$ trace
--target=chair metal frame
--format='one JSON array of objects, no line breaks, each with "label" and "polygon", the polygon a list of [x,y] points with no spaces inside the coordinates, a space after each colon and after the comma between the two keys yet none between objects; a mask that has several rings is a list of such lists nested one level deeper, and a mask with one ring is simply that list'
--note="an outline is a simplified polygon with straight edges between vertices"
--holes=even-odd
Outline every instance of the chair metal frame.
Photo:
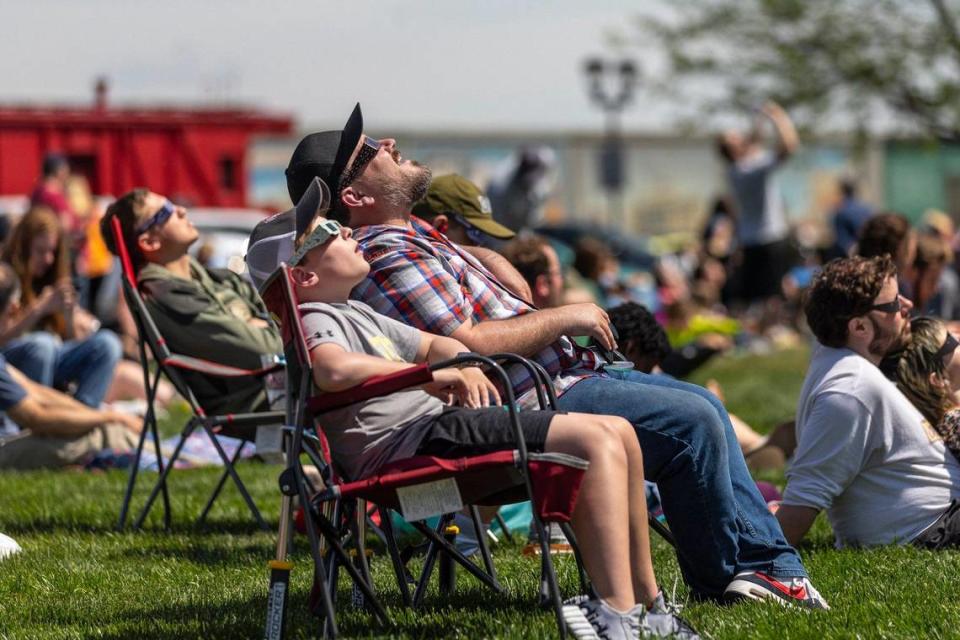
[{"label": "chair metal frame", "polygon": [[[352,482],[338,482],[332,473],[325,477],[325,488],[313,497],[307,495],[300,453],[307,428],[314,424],[315,417],[333,409],[431,381],[433,370],[452,366],[479,365],[500,382],[516,440],[514,451],[491,454],[503,458],[491,462],[492,466],[508,467],[519,477],[509,489],[469,502],[483,550],[485,542],[475,508],[476,504],[500,504],[523,499],[533,500],[534,490],[531,481],[531,461],[547,459],[552,454],[529,454],[522,436],[515,399],[508,377],[497,361],[524,362],[536,372],[534,379],[539,382],[547,378],[546,373],[519,356],[504,354],[491,358],[473,354],[465,354],[431,366],[420,365],[395,374],[373,378],[351,389],[335,393],[312,394],[311,362],[301,327],[297,301],[286,264],[281,266],[262,287],[261,294],[282,333],[288,364],[288,380],[300,380],[296,391],[288,394],[294,430],[288,461],[289,468],[282,473],[280,483],[285,505],[296,495],[307,508],[306,527],[314,566],[316,601],[315,612],[324,618],[324,637],[337,637],[334,603],[336,590],[336,567],[346,568],[365,603],[382,624],[389,624],[389,618],[373,591],[365,555],[362,550],[362,534],[352,524],[361,520],[365,512],[349,506],[349,501],[375,495],[369,485],[380,481],[382,475]],[[417,606],[422,602],[436,558],[442,553],[489,587],[502,592],[488,550],[481,552],[485,571],[470,561],[443,536],[443,528],[452,515],[444,515],[435,529],[420,521],[412,524],[430,543],[415,593],[410,595],[405,564],[396,546],[389,514],[391,506],[379,502],[381,524],[404,605]],[[560,636],[567,637],[562,617],[560,593],[550,552],[547,531],[535,507],[533,521],[540,543],[542,569],[541,592],[554,610]],[[353,561],[342,546],[348,537],[361,545]],[[422,482],[425,478],[411,478],[402,476],[389,490]],[[336,504],[333,521],[324,511],[323,505]],[[590,589],[585,573],[578,562],[583,588]],[[547,406],[547,393],[538,388],[541,405]],[[339,515],[346,512],[351,516],[346,530]],[[278,556],[285,536],[282,516]],[[321,553],[321,536],[329,546],[328,554]],[[567,525],[564,529],[575,544],[572,532]],[[412,468],[410,475],[415,476],[418,468]]]},{"label": "chair metal frame", "polygon": [[[138,335],[138,346],[147,398],[147,406],[142,429],[126,487],[117,526],[119,531],[125,527],[139,470],[139,464],[148,433],[153,436],[158,465],[159,477],[133,525],[136,530],[142,526],[158,496],[162,495],[164,528],[169,530],[171,523],[171,509],[167,480],[189,436],[199,427],[207,434],[225,467],[196,524],[203,524],[229,476],[238,489],[258,526],[264,530],[269,529],[235,468],[235,464],[250,439],[246,438],[233,456],[228,456],[215,435],[220,430],[242,430],[264,425],[283,425],[285,412],[265,412],[218,415],[207,415],[181,373],[191,371],[214,377],[229,378],[252,376],[261,377],[283,368],[280,363],[252,371],[171,352],[153,320],[138,290],[136,274],[124,240],[120,222],[115,216],[110,222],[123,272],[122,287],[124,298],[134,320]],[[164,464],[161,452],[155,405],[157,389],[162,376],[166,376],[188,403],[192,413],[180,433],[180,438],[168,462]],[[151,355],[156,366],[152,373],[150,365]]]}]

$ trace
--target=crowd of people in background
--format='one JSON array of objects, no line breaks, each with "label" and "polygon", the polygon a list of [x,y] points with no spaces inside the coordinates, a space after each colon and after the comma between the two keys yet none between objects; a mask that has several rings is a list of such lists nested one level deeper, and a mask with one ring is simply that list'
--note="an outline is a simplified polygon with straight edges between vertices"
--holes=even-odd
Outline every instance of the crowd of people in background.
[{"label": "crowd of people in background", "polygon": [[[701,230],[679,249],[642,259],[588,223],[571,237],[537,227],[530,200],[540,198],[549,156],[525,153],[515,175],[502,176],[489,195],[460,174],[433,176],[427,168],[402,160],[395,141],[364,136],[359,105],[343,130],[308,135],[295,149],[286,173],[292,201],[299,203],[317,178],[331,193],[311,229],[292,228],[293,210],[266,220],[251,240],[248,275],[208,268],[188,253],[199,237],[185,209],[144,187],[123,195],[102,213],[61,155],[47,156],[28,210],[16,219],[3,219],[0,279],[0,469],[82,465],[102,449],[133,448],[141,419],[111,402],[144,397],[137,336],[119,290],[110,220],[119,220],[148,308],[174,351],[254,370],[282,349],[256,288],[281,262],[313,256],[298,272],[300,292],[342,306],[310,320],[322,327],[345,320],[393,336],[408,362],[429,360],[417,345],[433,340],[442,353],[516,351],[536,358],[555,379],[562,410],[594,415],[584,419],[618,443],[614,482],[645,475],[676,537],[682,575],[696,596],[715,599],[770,598],[825,609],[794,549],[820,511],[826,511],[840,546],[910,542],[933,549],[960,544],[960,358],[952,332],[960,328],[957,233],[950,215],[931,209],[916,224],[897,212],[876,211],[859,197],[856,179],[838,177],[836,204],[827,217],[830,233],[817,244],[792,231],[777,173],[798,149],[799,139],[785,110],[768,102],[749,131],[726,131],[716,141],[728,188],[708,207]],[[815,350],[797,412],[764,437],[722,406],[723,391],[714,381],[701,388],[682,381],[715,355],[737,350],[763,353],[812,341]],[[644,522],[633,517],[615,525],[644,533],[589,561],[605,598],[571,604],[576,625],[640,627],[666,635],[697,636],[664,602],[652,575]],[[214,381],[197,372],[190,377],[204,407],[212,412],[257,412],[270,406],[260,380]],[[545,415],[528,445],[592,454],[569,423]],[[466,433],[480,415],[450,417],[438,408],[417,428],[463,439],[460,449],[478,446]],[[348,273],[320,261],[326,249],[300,255],[308,236],[318,236],[311,248],[348,246],[367,267]],[[783,501],[762,498],[747,470],[782,468],[789,463]],[[383,441],[364,441],[357,474],[384,458]],[[520,369],[509,370],[522,404],[531,384]],[[615,565],[632,556],[642,557],[639,576],[617,571]],[[767,121],[775,134],[768,149],[761,134]],[[604,504],[588,483],[583,500]],[[432,451],[427,435],[410,450]],[[163,386],[157,400],[168,403],[174,392]],[[630,492],[628,509],[647,504]],[[362,341],[341,347],[363,351]]]}]

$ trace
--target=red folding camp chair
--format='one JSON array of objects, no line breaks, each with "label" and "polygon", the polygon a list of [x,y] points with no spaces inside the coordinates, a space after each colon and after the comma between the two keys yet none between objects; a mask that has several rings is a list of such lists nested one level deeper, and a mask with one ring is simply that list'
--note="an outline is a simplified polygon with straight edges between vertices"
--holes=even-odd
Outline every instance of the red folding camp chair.
[{"label": "red folding camp chair", "polygon": [[[542,581],[555,613],[561,637],[565,637],[560,595],[543,522],[569,522],[587,463],[579,458],[558,454],[527,453],[508,376],[493,359],[469,353],[433,366],[420,365],[392,375],[374,378],[343,392],[312,394],[312,369],[288,268],[283,264],[261,289],[262,297],[280,327],[287,357],[289,379],[298,389],[287,397],[295,403],[293,444],[288,459],[292,466],[280,476],[285,506],[295,494],[307,508],[306,527],[314,562],[316,601],[315,612],[324,617],[324,634],[333,638],[337,633],[333,601],[337,582],[329,580],[328,563],[345,567],[370,610],[385,624],[388,616],[374,593],[363,560],[356,567],[342,546],[347,534],[340,522],[329,518],[322,507],[338,500],[343,506],[361,498],[378,505],[388,547],[404,602],[415,605],[422,599],[437,555],[444,554],[488,586],[501,591],[490,566],[487,573],[470,561],[444,537],[444,526],[453,514],[443,514],[435,530],[419,520],[411,524],[431,542],[414,596],[409,595],[405,569],[393,540],[389,510],[403,514],[413,500],[419,487],[455,484],[455,493],[464,505],[498,505],[530,499],[534,506],[533,523],[541,543]],[[322,491],[311,497],[304,486],[299,451],[304,434],[316,418],[331,410],[430,381],[432,370],[461,364],[480,364],[501,382],[506,407],[509,411],[517,439],[516,449],[457,459],[422,456],[391,462],[369,477],[348,481],[329,475]],[[268,638],[272,629],[283,629],[275,616],[281,607],[271,604],[268,622]],[[330,548],[326,562],[320,553],[321,536]],[[281,522],[281,543],[286,524]]]},{"label": "red folding camp chair", "polygon": [[[138,472],[139,463],[148,432],[153,437],[160,475],[134,525],[136,529],[142,525],[158,495],[162,494],[164,509],[164,526],[169,529],[171,512],[167,484],[167,479],[188,437],[199,427],[206,432],[224,465],[224,471],[197,522],[203,523],[229,476],[233,480],[257,523],[263,530],[268,528],[260,513],[235,469],[235,465],[245,445],[253,440],[257,426],[283,424],[285,414],[281,412],[266,412],[219,415],[207,415],[181,372],[194,372],[207,376],[223,378],[250,376],[260,377],[282,368],[283,364],[275,364],[255,370],[237,368],[181,354],[171,353],[164,338],[157,329],[138,290],[137,277],[124,241],[119,221],[115,216],[110,223],[123,271],[122,286],[124,297],[135,322],[138,334],[138,343],[147,398],[147,409],[141,434],[125,492],[117,529],[124,528]],[[154,401],[161,375],[165,375],[188,403],[192,413],[181,432],[179,440],[168,462],[164,464],[161,454]],[[239,437],[245,441],[232,457],[228,456],[215,436],[216,432]],[[156,370],[150,373],[149,356],[155,362]]]}]

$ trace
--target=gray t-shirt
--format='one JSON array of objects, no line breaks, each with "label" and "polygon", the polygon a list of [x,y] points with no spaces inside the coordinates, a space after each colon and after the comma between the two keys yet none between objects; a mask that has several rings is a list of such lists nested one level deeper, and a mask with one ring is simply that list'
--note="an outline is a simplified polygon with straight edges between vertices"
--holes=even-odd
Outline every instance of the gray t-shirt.
[{"label": "gray t-shirt", "polygon": [[940,436],[897,388],[872,363],[849,349],[836,349],[817,345],[800,396],[796,424],[798,444],[793,462],[788,470],[784,504],[826,509],[839,546],[865,546],[909,542],[937,520],[946,510],[952,498],[960,496],[960,464],[946,449]]},{"label": "gray t-shirt", "polygon": [[779,158],[774,154],[768,151],[738,161],[728,168],[728,177],[739,212],[737,227],[738,239],[742,246],[753,246],[772,243],[786,238],[789,232],[785,205],[775,172],[779,165]]},{"label": "gray t-shirt", "polygon": [[[319,417],[339,469],[351,479],[364,477],[386,462],[414,455],[423,435],[423,427],[430,422],[426,418],[441,414],[443,406],[440,400],[418,389],[400,391],[354,404],[344,408],[326,413]],[[304,335],[309,349],[325,343],[337,344],[350,352],[364,353],[397,362],[414,362],[421,338],[418,330],[376,312],[364,303],[352,300],[344,303],[305,303],[300,305]]]}]

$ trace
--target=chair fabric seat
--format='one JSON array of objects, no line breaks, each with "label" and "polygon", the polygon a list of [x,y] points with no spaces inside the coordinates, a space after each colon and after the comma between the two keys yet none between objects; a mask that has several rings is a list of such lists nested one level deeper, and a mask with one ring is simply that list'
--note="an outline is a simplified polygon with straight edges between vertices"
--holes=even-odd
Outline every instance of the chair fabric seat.
[{"label": "chair fabric seat", "polygon": [[[476,456],[450,459],[427,456],[417,456],[389,463],[380,468],[377,474],[358,480],[335,485],[327,494],[330,499],[337,497],[352,497],[359,498],[400,511],[397,489],[450,478],[455,478],[463,504],[498,505],[524,501],[528,499],[520,466],[520,456],[518,450],[504,450]],[[534,505],[542,519],[553,522],[570,522],[587,462],[581,459],[563,454],[543,454],[529,453],[528,458]]]}]

